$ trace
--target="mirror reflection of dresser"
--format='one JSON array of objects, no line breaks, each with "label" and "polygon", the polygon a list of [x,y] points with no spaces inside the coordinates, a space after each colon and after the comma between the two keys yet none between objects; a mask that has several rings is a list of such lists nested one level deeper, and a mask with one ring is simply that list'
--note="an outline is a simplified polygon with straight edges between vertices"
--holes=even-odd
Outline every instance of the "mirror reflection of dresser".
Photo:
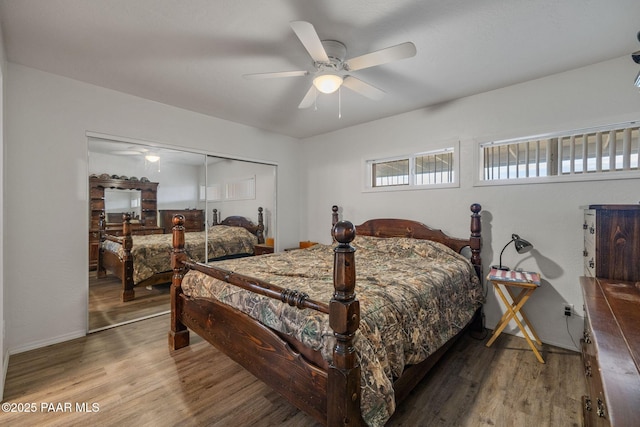
[{"label": "mirror reflection of dresser", "polygon": [[[122,232],[122,213],[134,213],[131,227],[132,235],[162,234],[165,230],[157,225],[157,182],[150,182],[144,179],[113,176],[108,174],[90,175],[89,180],[90,211],[89,232],[89,271],[97,268],[100,240],[101,222],[104,222],[104,229],[107,234],[119,236]],[[130,200],[130,206],[121,206],[122,199]],[[126,193],[126,197],[122,198],[114,195],[121,192]],[[108,211],[112,208],[116,210],[121,208],[122,212]],[[121,218],[119,222],[111,221],[117,217]]]},{"label": "mirror reflection of dresser", "polygon": [[164,233],[172,233],[172,220],[174,216],[178,214],[183,215],[185,219],[184,223],[185,231],[187,232],[204,231],[205,227],[204,211],[201,209],[174,209],[170,210],[159,210],[159,226],[164,229]]}]

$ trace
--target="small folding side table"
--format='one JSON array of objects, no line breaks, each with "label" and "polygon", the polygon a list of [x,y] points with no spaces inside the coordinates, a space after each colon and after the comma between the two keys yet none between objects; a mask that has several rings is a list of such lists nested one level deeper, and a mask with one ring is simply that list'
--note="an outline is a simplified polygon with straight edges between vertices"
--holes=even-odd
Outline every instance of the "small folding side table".
[{"label": "small folding side table", "polygon": [[[533,337],[538,345],[542,345],[540,340],[533,327],[522,309],[524,305],[538,287],[540,287],[540,273],[510,270],[501,270],[492,268],[487,276],[487,280],[491,282],[494,288],[506,307],[507,310],[500,320],[486,346],[490,347],[496,339],[502,332],[513,318],[540,363],[545,363],[540,353],[534,344],[530,336],[525,327],[528,327]],[[504,287],[511,299],[511,303],[507,298],[502,289]],[[520,320],[518,314],[522,319]]]}]

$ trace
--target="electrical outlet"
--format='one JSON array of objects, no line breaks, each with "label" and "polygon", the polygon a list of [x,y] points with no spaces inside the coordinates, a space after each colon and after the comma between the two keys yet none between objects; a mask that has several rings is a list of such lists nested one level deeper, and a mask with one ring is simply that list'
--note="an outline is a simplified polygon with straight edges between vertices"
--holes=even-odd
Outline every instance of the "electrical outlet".
[{"label": "electrical outlet", "polygon": [[567,316],[571,316],[574,310],[574,308],[573,304],[564,303],[563,306],[564,315]]}]

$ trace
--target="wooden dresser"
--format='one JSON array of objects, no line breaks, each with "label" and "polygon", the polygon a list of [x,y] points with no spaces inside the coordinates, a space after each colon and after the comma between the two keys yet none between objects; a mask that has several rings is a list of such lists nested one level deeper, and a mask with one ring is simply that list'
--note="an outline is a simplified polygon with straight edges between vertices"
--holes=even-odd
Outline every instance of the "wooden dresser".
[{"label": "wooden dresser", "polygon": [[580,278],[584,301],[585,319],[585,329],[581,345],[588,395],[583,397],[584,424],[588,426],[640,426],[640,205],[591,205],[584,211],[584,277]]},{"label": "wooden dresser", "polygon": [[205,223],[204,214],[204,210],[192,209],[187,209],[183,210],[159,210],[159,215],[160,227],[164,228],[165,233],[172,233],[172,220],[175,214],[179,214],[183,215],[185,219],[184,226],[186,232],[203,231]]},{"label": "wooden dresser", "polygon": [[583,405],[584,425],[589,426],[640,426],[640,282],[635,282],[581,277],[581,283],[584,300],[585,316],[585,330],[581,345],[588,395],[583,397]]},{"label": "wooden dresser", "polygon": [[[100,241],[100,219],[106,217],[105,204],[105,189],[138,190],[141,194],[141,210],[140,223],[132,228],[132,234],[149,234],[161,233],[162,229],[157,227],[157,191],[158,183],[108,175],[104,174],[99,176],[95,175],[89,176],[89,270],[95,270],[97,266]],[[107,224],[106,230],[109,234],[114,230],[114,234],[121,233],[122,224]]]}]

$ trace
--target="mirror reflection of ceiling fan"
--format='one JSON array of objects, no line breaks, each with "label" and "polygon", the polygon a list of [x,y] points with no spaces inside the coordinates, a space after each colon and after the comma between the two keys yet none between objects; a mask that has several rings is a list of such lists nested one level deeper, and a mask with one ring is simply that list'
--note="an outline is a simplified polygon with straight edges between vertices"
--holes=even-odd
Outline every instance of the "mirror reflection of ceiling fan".
[{"label": "mirror reflection of ceiling fan", "polygon": [[293,30],[314,61],[315,71],[311,72],[305,70],[248,74],[243,76],[248,79],[261,79],[304,76],[314,74],[313,84],[309,89],[297,108],[308,108],[314,104],[319,92],[327,94],[333,93],[341,87],[345,87],[366,97],[375,100],[381,99],[385,92],[353,76],[352,72],[415,56],[416,48],[413,43],[407,42],[346,60],[346,47],[343,43],[333,40],[321,40],[312,24],[304,21],[294,21],[290,23]]},{"label": "mirror reflection of ceiling fan", "polygon": [[131,145],[133,146],[128,146],[122,149],[112,151],[112,154],[119,155],[130,155],[135,156],[144,155],[146,160],[152,163],[154,163],[160,160],[160,158],[157,152],[150,151],[150,150],[141,146]]}]

